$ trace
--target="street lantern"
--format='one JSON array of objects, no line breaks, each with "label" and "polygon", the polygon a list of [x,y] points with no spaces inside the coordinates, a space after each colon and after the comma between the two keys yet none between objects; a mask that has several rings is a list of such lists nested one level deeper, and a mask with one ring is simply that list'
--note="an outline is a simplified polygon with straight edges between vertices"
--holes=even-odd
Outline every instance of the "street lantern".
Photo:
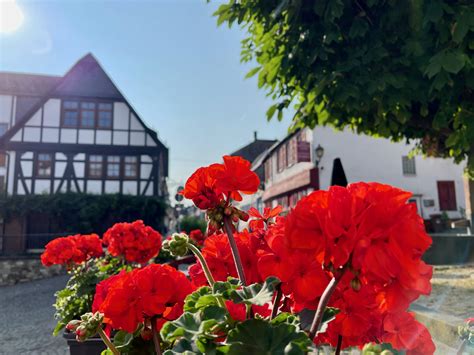
[{"label": "street lantern", "polygon": [[318,167],[321,160],[324,154],[324,149],[319,143],[315,150],[315,159],[316,167]]}]

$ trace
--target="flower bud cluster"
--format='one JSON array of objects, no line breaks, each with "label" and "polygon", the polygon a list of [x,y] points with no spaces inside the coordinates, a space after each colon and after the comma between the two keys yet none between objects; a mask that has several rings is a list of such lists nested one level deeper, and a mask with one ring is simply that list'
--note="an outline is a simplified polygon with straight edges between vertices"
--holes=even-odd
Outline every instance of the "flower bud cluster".
[{"label": "flower bud cluster", "polygon": [[77,341],[82,342],[89,338],[94,336],[98,331],[102,324],[104,317],[102,313],[98,312],[94,313],[90,312],[81,316],[81,320],[72,320],[67,324],[66,329],[71,332],[75,332]]},{"label": "flower bud cluster", "polygon": [[185,256],[188,252],[188,245],[190,242],[189,237],[184,233],[174,233],[171,237],[164,242],[162,248],[170,253],[171,255],[176,257],[181,256]]},{"label": "flower bud cluster", "polygon": [[225,217],[229,219],[236,224],[240,219],[245,222],[249,220],[249,215],[245,212],[235,207],[225,204],[225,201],[222,201],[218,206],[214,208],[207,211],[207,215],[209,222],[209,234],[213,234],[213,233],[223,229]]}]

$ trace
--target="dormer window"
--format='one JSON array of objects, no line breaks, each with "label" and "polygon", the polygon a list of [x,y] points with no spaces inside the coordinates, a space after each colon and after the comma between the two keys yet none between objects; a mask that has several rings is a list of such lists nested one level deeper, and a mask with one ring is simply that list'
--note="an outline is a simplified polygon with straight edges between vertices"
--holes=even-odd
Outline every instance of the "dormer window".
[{"label": "dormer window", "polygon": [[101,129],[112,129],[113,113],[113,104],[109,102],[99,102],[88,100],[81,101],[73,100],[64,100],[62,103],[62,127],[68,128]]}]

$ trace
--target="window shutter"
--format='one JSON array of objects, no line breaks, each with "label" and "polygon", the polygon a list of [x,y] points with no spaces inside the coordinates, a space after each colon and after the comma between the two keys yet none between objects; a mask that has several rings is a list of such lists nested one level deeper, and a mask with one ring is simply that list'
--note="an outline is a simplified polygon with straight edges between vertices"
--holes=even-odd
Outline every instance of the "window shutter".
[{"label": "window shutter", "polygon": [[297,162],[310,162],[311,160],[310,142],[299,141],[297,143]]}]

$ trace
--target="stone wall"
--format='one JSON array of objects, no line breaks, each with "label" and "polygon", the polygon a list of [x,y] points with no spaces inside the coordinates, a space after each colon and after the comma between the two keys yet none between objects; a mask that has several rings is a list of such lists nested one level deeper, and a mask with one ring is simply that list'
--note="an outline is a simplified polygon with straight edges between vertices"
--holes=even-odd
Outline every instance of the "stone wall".
[{"label": "stone wall", "polygon": [[0,286],[8,285],[51,277],[65,273],[64,269],[56,265],[47,268],[42,265],[39,259],[35,258],[11,258],[6,259],[0,259]]}]

